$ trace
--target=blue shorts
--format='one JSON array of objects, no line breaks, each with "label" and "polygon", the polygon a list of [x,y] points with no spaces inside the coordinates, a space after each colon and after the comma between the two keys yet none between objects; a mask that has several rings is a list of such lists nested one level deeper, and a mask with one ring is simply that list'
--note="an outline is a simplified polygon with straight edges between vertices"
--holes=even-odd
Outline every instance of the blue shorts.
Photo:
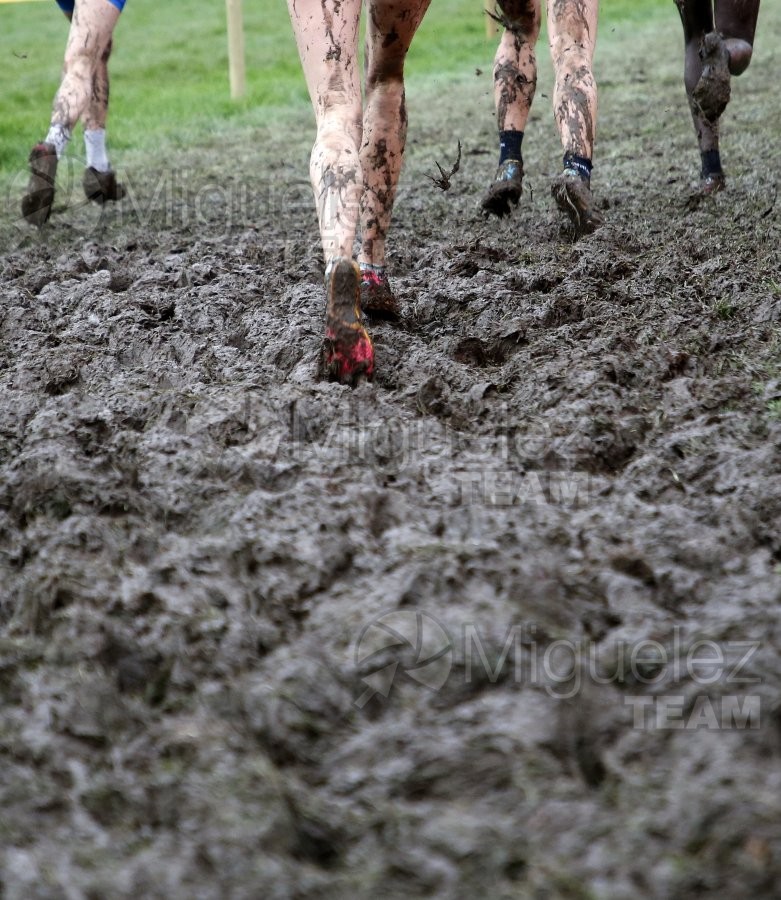
[{"label": "blue shorts", "polygon": [[[56,0],[57,3],[61,10],[67,15],[72,15],[75,5],[75,0]],[[126,0],[107,0],[121,12],[125,4]]]}]

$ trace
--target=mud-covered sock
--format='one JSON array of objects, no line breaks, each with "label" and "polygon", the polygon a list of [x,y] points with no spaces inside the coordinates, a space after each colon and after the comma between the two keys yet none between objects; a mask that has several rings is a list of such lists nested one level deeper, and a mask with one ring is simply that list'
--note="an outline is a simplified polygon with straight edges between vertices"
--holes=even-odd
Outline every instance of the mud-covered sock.
[{"label": "mud-covered sock", "polygon": [[98,172],[105,173],[110,171],[110,165],[106,149],[106,134],[105,129],[85,129],[84,134],[84,138],[86,157],[86,164],[88,168],[93,168]]},{"label": "mud-covered sock", "polygon": [[524,132],[513,130],[499,131],[500,143],[499,147],[500,151],[499,166],[508,159],[522,161],[522,143]]},{"label": "mud-covered sock", "polygon": [[711,175],[719,175],[723,174],[719,150],[709,150],[701,153],[702,166],[701,177],[706,178]]},{"label": "mud-covered sock", "polygon": [[590,185],[590,179],[593,166],[591,159],[567,152],[563,156],[563,166],[565,170],[570,170],[576,172],[581,179],[588,185]]},{"label": "mud-covered sock", "polygon": [[59,123],[52,123],[45,139],[45,143],[52,144],[55,148],[56,154],[58,161],[64,153],[71,136],[71,132],[69,128]]}]

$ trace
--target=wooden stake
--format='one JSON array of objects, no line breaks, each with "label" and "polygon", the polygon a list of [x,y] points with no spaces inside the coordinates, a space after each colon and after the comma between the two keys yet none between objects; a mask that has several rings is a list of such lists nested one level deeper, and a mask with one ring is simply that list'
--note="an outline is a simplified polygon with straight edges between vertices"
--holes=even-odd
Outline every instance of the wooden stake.
[{"label": "wooden stake", "polygon": [[[495,37],[498,29],[496,20],[489,15],[485,14],[486,26],[486,36],[489,40]],[[495,14],[496,12],[496,5],[495,0],[484,0],[484,8],[487,14],[489,12]]]},{"label": "wooden stake", "polygon": [[238,99],[244,96],[246,92],[245,57],[242,6],[242,0],[226,0],[228,44],[230,90],[232,99]]}]

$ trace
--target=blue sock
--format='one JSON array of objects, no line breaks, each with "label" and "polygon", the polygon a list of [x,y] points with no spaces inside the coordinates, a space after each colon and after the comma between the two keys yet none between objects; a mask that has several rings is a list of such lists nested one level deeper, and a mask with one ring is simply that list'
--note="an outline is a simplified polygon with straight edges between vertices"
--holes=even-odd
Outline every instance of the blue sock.
[{"label": "blue sock", "polygon": [[704,179],[710,175],[723,174],[719,150],[709,150],[701,153],[702,165],[701,175]]},{"label": "blue sock", "polygon": [[500,166],[507,159],[522,161],[522,156],[521,147],[524,134],[522,131],[509,130],[499,132],[500,142],[500,155],[499,162]]},{"label": "blue sock", "polygon": [[589,183],[593,166],[592,161],[588,158],[579,156],[569,152],[565,152],[563,160],[564,169],[571,169],[576,171],[584,182]]}]

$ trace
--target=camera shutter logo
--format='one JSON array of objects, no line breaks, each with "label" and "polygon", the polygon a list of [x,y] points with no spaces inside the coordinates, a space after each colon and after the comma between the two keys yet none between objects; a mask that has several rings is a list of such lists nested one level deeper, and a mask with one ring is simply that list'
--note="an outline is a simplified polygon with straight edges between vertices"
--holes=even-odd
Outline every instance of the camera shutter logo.
[{"label": "camera shutter logo", "polygon": [[433,691],[439,690],[445,683],[452,667],[453,643],[445,627],[428,613],[414,610],[399,610],[383,614],[364,628],[356,643],[355,657],[357,666],[363,671],[370,670],[362,679],[367,688],[355,702],[355,707],[362,708],[377,694],[387,699],[394,682],[400,673]]}]

